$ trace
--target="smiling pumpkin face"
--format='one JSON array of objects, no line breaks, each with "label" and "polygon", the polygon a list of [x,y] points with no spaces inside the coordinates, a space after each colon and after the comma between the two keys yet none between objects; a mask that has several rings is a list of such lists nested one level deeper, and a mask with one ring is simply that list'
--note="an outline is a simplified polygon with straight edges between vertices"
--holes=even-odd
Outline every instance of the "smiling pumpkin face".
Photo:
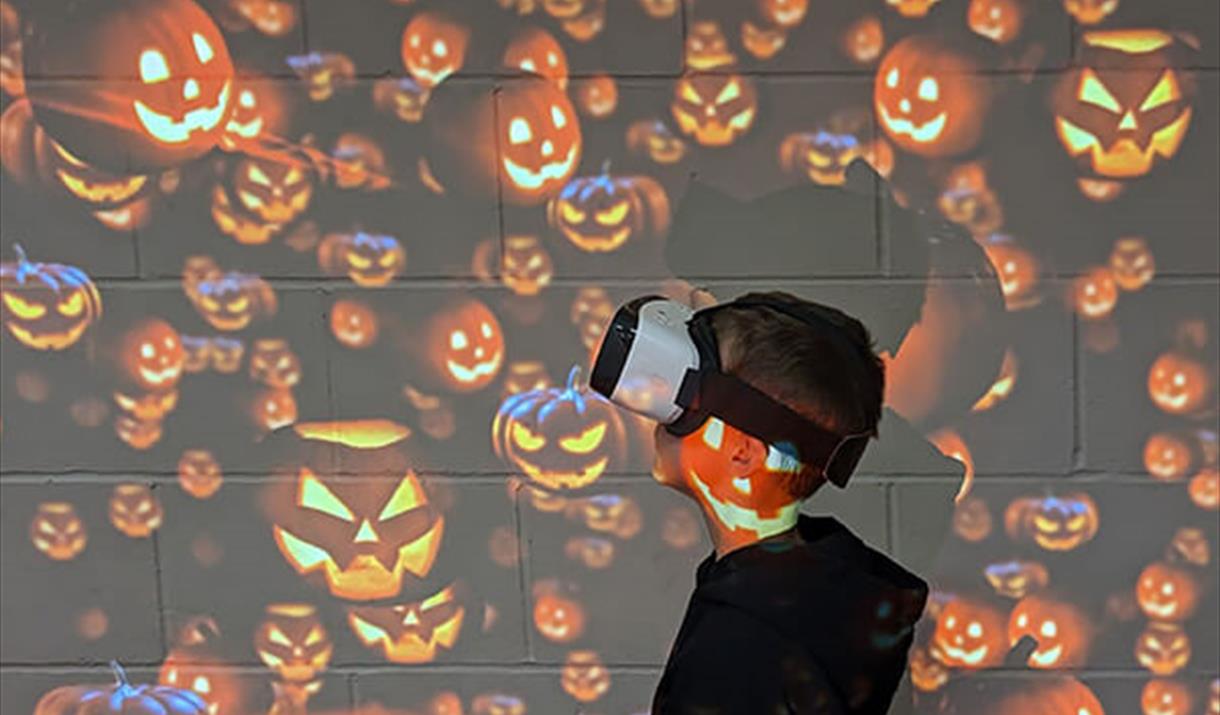
[{"label": "smiling pumpkin face", "polygon": [[434,87],[463,65],[470,31],[464,26],[437,12],[421,12],[413,17],[404,29],[401,44],[402,61],[407,70],[420,85],[427,89]]},{"label": "smiling pumpkin face", "polygon": [[1038,595],[1030,595],[1020,600],[1014,607],[1009,619],[1008,628],[1009,644],[1016,645],[1025,635],[1032,638],[1038,643],[1027,659],[1027,663],[1031,668],[1047,669],[1076,667],[1086,662],[1091,638],[1091,625],[1082,611],[1073,604]]},{"label": "smiling pumpkin face", "polygon": [[581,151],[581,132],[575,111],[566,95],[551,83],[544,81],[522,81],[512,90],[504,90],[501,98],[499,127],[501,146],[500,168],[508,196],[515,199],[515,203],[530,205],[540,202],[560,189],[576,169]]},{"label": "smiling pumpkin face", "polygon": [[455,646],[461,633],[466,610],[459,597],[458,584],[454,583],[421,600],[390,605],[355,606],[348,609],[348,623],[357,637],[366,647],[375,648],[380,647],[387,661],[402,664],[416,664],[433,662],[441,649],[450,650]]},{"label": "smiling pumpkin face", "polygon": [[947,156],[967,151],[976,145],[981,136],[988,102],[988,89],[975,62],[967,56],[943,45],[939,39],[927,36],[911,36],[894,45],[883,59],[877,71],[874,84],[874,108],[880,125],[891,140],[907,151],[929,157]]},{"label": "smiling pumpkin face", "polygon": [[140,322],[125,333],[120,348],[120,363],[124,376],[133,384],[147,390],[166,390],[175,386],[181,376],[185,360],[185,354],[178,331],[164,319],[151,318]]},{"label": "smiling pumpkin face", "polygon": [[73,154],[100,168],[130,173],[132,168],[160,169],[194,159],[216,146],[232,106],[234,68],[224,39],[212,18],[194,0],[124,0],[106,3],[83,3],[70,6],[54,22],[34,23],[25,58],[27,76],[84,76],[114,78],[113,82],[81,83],[48,83],[46,87],[31,88],[30,96],[41,125]]},{"label": "smiling pumpkin face", "polygon": [[1001,613],[989,605],[961,598],[954,598],[943,609],[937,619],[931,647],[933,656],[942,663],[951,667],[974,669],[990,667],[1002,662],[1006,650],[1005,633],[1005,620]]},{"label": "smiling pumpkin face", "polygon": [[63,350],[77,343],[91,324],[102,316],[102,304],[100,294],[89,276],[74,266],[55,263],[39,263],[28,261],[21,246],[16,245],[17,261],[0,263],[0,319],[10,334],[24,346],[37,350]]},{"label": "smiling pumpkin face", "polygon": [[498,320],[486,305],[474,298],[467,298],[455,302],[437,312],[431,319],[424,345],[427,361],[436,377],[450,389],[460,392],[471,392],[487,386],[499,373],[504,357],[504,336]]},{"label": "smiling pumpkin face", "polygon": [[1192,574],[1186,568],[1163,562],[1154,562],[1146,567],[1140,574],[1136,582],[1135,590],[1137,603],[1148,618],[1156,621],[1175,622],[1187,620],[1194,614],[1199,602],[1199,585]]}]

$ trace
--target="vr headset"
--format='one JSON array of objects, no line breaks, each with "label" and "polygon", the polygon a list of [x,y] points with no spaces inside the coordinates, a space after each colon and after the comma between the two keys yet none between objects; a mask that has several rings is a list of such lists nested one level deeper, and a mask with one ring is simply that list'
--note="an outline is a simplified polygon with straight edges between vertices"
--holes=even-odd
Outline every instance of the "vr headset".
[{"label": "vr headset", "polygon": [[726,307],[766,307],[795,317],[845,350],[857,350],[841,331],[836,317],[811,305],[801,306],[767,300],[743,299],[694,311],[688,305],[659,296],[652,295],[633,299],[619,308],[605,332],[592,371],[589,386],[616,404],[663,424],[672,435],[685,436],[700,428],[712,414],[813,469],[840,488],[846,485],[866,447],[871,434],[840,435],[825,429],[743,381],[720,370],[719,349],[709,316]]}]

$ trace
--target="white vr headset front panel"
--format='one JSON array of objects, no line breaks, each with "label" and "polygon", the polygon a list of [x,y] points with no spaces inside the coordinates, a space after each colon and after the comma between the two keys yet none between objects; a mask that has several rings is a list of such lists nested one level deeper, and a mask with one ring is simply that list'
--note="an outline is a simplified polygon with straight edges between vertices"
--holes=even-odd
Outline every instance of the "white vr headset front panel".
[{"label": "white vr headset front panel", "polygon": [[611,399],[626,408],[666,424],[678,418],[684,409],[676,403],[677,394],[687,370],[699,368],[699,356],[688,330],[687,323],[693,315],[693,310],[684,304],[668,300],[655,300],[641,305],[633,340]]}]

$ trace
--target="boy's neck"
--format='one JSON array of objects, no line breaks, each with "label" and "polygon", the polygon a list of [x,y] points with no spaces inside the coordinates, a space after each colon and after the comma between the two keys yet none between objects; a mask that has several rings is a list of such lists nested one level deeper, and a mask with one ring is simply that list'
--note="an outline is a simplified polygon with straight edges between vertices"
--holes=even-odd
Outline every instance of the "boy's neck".
[{"label": "boy's neck", "polygon": [[707,529],[715,551],[715,560],[719,560],[730,553],[763,541],[801,541],[795,522],[781,531],[761,535],[751,530],[739,529],[729,529],[723,526],[715,516],[701,509]]}]

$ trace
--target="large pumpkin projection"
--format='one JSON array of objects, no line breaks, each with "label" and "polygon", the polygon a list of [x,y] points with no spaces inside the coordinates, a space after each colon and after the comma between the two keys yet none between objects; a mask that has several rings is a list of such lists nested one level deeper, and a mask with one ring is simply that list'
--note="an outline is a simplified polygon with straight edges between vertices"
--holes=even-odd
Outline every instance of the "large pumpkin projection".
[{"label": "large pumpkin projection", "polygon": [[30,262],[20,245],[14,245],[17,261],[0,263],[0,318],[9,334],[24,346],[37,350],[56,351],[67,349],[78,342],[92,323],[102,317],[102,301],[97,288],[85,272],[69,264]]},{"label": "large pumpkin projection", "polygon": [[162,685],[132,685],[122,667],[112,661],[111,666],[115,674],[116,682],[112,685],[83,685],[63,686],[50,691],[40,699],[34,708],[33,715],[211,715],[206,702],[193,691]]},{"label": "large pumpkin projection", "polygon": [[1068,155],[1077,159],[1087,174],[1108,179],[1129,179],[1147,174],[1157,162],[1171,159],[1177,152],[1190,126],[1195,83],[1192,75],[1175,60],[1178,47],[1173,36],[1161,30],[1147,29],[1088,31],[1081,37],[1079,69],[1064,75],[1055,87],[1051,99],[1056,133]]},{"label": "large pumpkin projection", "polygon": [[489,308],[479,300],[467,297],[451,302],[436,312],[429,320],[422,343],[425,363],[431,370],[435,379],[448,388],[457,392],[471,392],[484,388],[498,375],[504,360],[504,335],[499,322]]},{"label": "large pumpkin projection", "polygon": [[620,464],[624,456],[626,439],[623,423],[616,410],[609,402],[583,385],[578,385],[579,369],[575,367],[569,373],[566,386],[530,390],[511,395],[501,404],[492,423],[492,440],[496,452],[511,468],[521,471],[534,483],[543,488],[557,490],[581,489],[594,483],[613,465]]},{"label": "large pumpkin projection", "polygon": [[513,78],[500,87],[494,98],[489,93],[473,91],[468,87],[453,88],[450,82],[438,87],[431,96],[425,119],[431,138],[427,165],[434,180],[446,190],[451,188],[485,198],[499,196],[509,203],[525,206],[541,204],[563,188],[579,166],[583,142],[579,118],[568,96],[553,82],[536,75],[526,75]]},{"label": "large pumpkin projection", "polygon": [[359,640],[367,647],[380,648],[388,662],[406,664],[419,664],[433,661],[441,649],[450,650],[455,646],[461,633],[466,610],[460,598],[459,590],[456,584],[451,584],[419,601],[389,605],[363,605],[351,606],[347,609],[349,625]]},{"label": "large pumpkin projection", "polygon": [[548,205],[548,219],[569,241],[582,250],[593,253],[615,251],[633,239],[665,236],[670,218],[670,203],[663,187],[654,179],[644,176],[612,176],[607,171],[600,175],[574,178]]},{"label": "large pumpkin projection", "polygon": [[[298,423],[271,436],[297,454],[284,460],[287,479],[272,484],[264,494],[263,507],[272,524],[275,543],[290,566],[304,577],[318,577],[334,596],[357,602],[398,596],[406,578],[424,578],[431,572],[440,544],[445,521],[424,490],[404,445],[409,432],[404,426],[383,420]],[[347,474],[366,475],[357,481],[334,474],[337,470]]]},{"label": "large pumpkin projection", "polygon": [[217,145],[232,107],[234,68],[224,39],[212,18],[192,0],[89,0],[53,8],[40,8],[31,18],[31,32],[24,46],[25,75],[31,77],[100,77],[103,81],[79,82],[55,81],[34,83],[26,90],[40,124],[72,154],[100,168],[121,173],[170,167],[201,156]]},{"label": "large pumpkin projection", "polygon": [[969,55],[945,45],[941,39],[930,36],[910,36],[895,44],[881,61],[875,77],[873,98],[878,123],[888,137],[904,150],[927,157],[941,157],[962,153],[974,147],[981,138],[989,104],[989,90],[978,65]]}]

